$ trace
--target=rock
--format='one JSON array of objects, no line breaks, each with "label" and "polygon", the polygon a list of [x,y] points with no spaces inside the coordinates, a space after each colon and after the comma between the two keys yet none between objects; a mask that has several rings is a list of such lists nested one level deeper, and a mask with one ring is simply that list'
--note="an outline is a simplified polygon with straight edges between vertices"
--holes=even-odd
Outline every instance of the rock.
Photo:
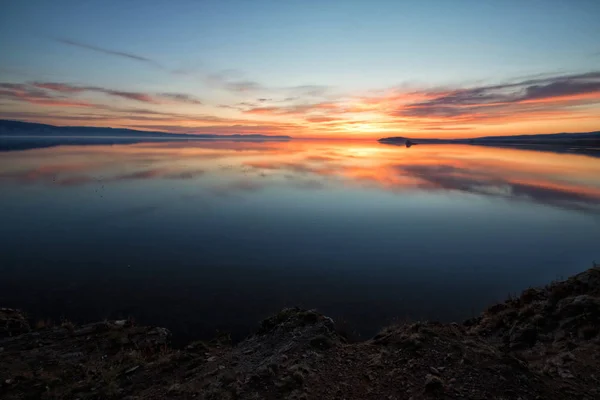
[{"label": "rock", "polygon": [[[322,399],[439,399],[446,398],[547,400],[575,400],[596,398],[600,366],[600,338],[597,331],[600,327],[596,311],[600,290],[594,285],[600,282],[599,271],[588,272],[585,279],[574,278],[540,289],[528,289],[520,298],[489,309],[469,323],[463,325],[428,322],[399,324],[385,329],[373,339],[358,343],[343,343],[331,319],[311,310],[287,309],[263,321],[258,333],[234,344],[219,341],[197,342],[179,349],[170,349],[167,344],[170,333],[165,329],[110,322],[74,327],[73,332],[55,327],[0,339],[0,396],[9,400],[48,397],[82,399],[119,398],[132,400],[174,398],[192,398],[242,400],[299,398]],[[550,292],[555,300],[549,303]]]},{"label": "rock", "polygon": [[573,374],[569,371],[566,369],[562,368],[558,368],[558,374],[561,378],[570,379],[574,378]]},{"label": "rock", "polygon": [[205,342],[201,341],[196,341],[191,343],[185,347],[185,350],[196,354],[202,354],[206,353],[209,349]]},{"label": "rock", "polygon": [[489,307],[487,310],[488,313],[492,314],[496,314],[506,309],[507,307],[508,306],[504,303],[499,303]]},{"label": "rock", "polygon": [[315,348],[322,350],[325,350],[330,348],[334,346],[332,339],[324,335],[320,335],[310,340],[310,345]]},{"label": "rock", "polygon": [[327,330],[334,331],[333,319],[322,315],[313,310],[303,310],[299,308],[286,308],[275,315],[262,321],[257,334],[261,335],[278,331],[288,332],[298,328],[301,328],[307,325],[313,325],[320,324]]},{"label": "rock", "polygon": [[71,352],[69,353],[65,353],[59,356],[61,359],[72,360],[73,360],[85,357],[83,352]]},{"label": "rock", "polygon": [[140,335],[128,336],[129,340],[133,343],[135,347],[140,348],[157,348],[161,347],[166,346],[169,342],[171,335],[170,331],[165,328],[159,327],[155,327],[144,331]]},{"label": "rock", "polygon": [[567,352],[560,353],[558,357],[564,362],[570,362],[575,361],[576,358],[572,352],[567,351]]},{"label": "rock", "polygon": [[523,326],[516,325],[511,329],[510,336],[510,344],[511,348],[527,347],[531,347],[535,344],[538,335],[536,327],[530,324]]},{"label": "rock", "polygon": [[589,340],[595,337],[599,333],[600,329],[598,326],[587,325],[578,330],[578,335],[581,339],[585,340]]},{"label": "rock", "polygon": [[384,336],[380,337],[373,342],[384,345],[391,344],[410,351],[415,351],[422,347],[424,338],[421,334],[417,333],[411,333],[413,327],[407,327],[409,328],[401,331],[393,331]]},{"label": "rock", "polygon": [[172,393],[179,393],[181,390],[181,385],[176,383],[176,384],[171,385],[168,389],[167,392]]},{"label": "rock", "polygon": [[600,312],[600,299],[589,295],[580,295],[574,298],[567,298],[558,303],[558,314],[564,317],[571,317],[585,313],[593,313],[595,318],[597,319]]},{"label": "rock", "polygon": [[19,310],[8,308],[0,308],[0,338],[15,336],[25,333],[29,332],[31,330],[29,324],[26,319],[22,312]]},{"label": "rock", "polygon": [[225,385],[227,385],[236,381],[236,377],[234,373],[230,371],[225,371],[219,376],[219,380]]},{"label": "rock", "polygon": [[541,291],[537,289],[531,288],[529,288],[522,293],[520,297],[520,302],[523,304],[529,304],[535,300],[540,296]]},{"label": "rock", "polygon": [[565,331],[564,330],[560,330],[556,332],[554,336],[554,341],[558,342],[561,341],[565,340],[567,337],[567,335]]},{"label": "rock", "polygon": [[438,377],[431,374],[427,374],[426,376],[425,383],[425,390],[428,391],[437,391],[443,389],[444,384],[441,378]]},{"label": "rock", "polygon": [[134,372],[140,368],[140,365],[137,365],[128,369],[123,373],[126,375],[128,375]]},{"label": "rock", "polygon": [[382,364],[382,355],[383,354],[379,353],[371,357],[370,357],[369,361],[367,365],[371,367],[377,366],[381,366]]}]

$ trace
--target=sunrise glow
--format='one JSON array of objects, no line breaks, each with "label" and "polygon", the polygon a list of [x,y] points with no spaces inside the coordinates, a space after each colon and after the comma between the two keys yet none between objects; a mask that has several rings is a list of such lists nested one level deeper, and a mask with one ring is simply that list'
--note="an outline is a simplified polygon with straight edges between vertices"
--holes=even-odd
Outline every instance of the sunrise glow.
[{"label": "sunrise glow", "polygon": [[3,8],[3,59],[0,71],[0,118],[62,125],[101,126],[197,134],[281,134],[297,137],[372,139],[387,136],[455,138],[514,134],[593,131],[600,128],[600,62],[598,6],[592,2],[574,8],[554,1],[542,9],[525,3],[513,8],[499,3],[485,5],[475,2],[459,9],[446,2],[410,6],[384,1],[369,6],[369,2],[268,4],[263,2],[236,2],[236,7],[209,1],[187,6],[184,11],[160,3],[146,9],[142,22],[132,9],[81,3],[38,2],[37,7],[15,2]]}]

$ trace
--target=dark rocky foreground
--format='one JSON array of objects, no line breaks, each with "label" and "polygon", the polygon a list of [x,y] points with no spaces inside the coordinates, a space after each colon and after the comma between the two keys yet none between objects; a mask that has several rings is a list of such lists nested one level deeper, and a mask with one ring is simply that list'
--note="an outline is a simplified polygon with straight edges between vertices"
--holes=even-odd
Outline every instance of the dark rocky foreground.
[{"label": "dark rocky foreground", "polygon": [[4,309],[0,310],[0,399],[166,399],[493,399],[599,399],[600,393],[600,268],[596,267],[564,281],[551,284],[544,288],[525,290],[521,296],[491,307],[479,317],[457,324],[422,322],[388,327],[369,341],[350,344],[336,329],[334,321],[314,311],[287,309],[264,321],[254,335],[233,346],[226,336],[209,342],[195,342],[180,351],[169,347],[169,333],[165,328],[136,326],[129,321],[107,321],[81,326],[65,322],[59,326],[32,329],[19,311]]}]

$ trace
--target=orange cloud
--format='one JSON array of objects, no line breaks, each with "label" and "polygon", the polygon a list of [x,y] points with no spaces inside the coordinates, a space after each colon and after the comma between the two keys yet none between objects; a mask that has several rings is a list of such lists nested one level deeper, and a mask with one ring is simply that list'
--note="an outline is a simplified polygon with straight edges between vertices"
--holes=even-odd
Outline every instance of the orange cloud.
[{"label": "orange cloud", "polygon": [[[223,104],[201,114],[175,112],[93,103],[77,98],[85,92],[98,93],[136,103],[145,103],[151,106],[174,104],[203,106],[203,102],[191,95],[180,93],[144,93],[51,82],[38,82],[18,84],[0,83],[0,98],[17,103],[62,107],[66,113],[34,112],[27,108],[13,109],[14,115],[28,115],[27,120],[33,121],[40,120],[62,124],[74,121],[86,125],[93,125],[103,120],[105,125],[150,130],[163,130],[176,133],[253,133],[286,134],[299,137],[356,137],[375,138],[397,134],[416,137],[462,137],[492,134],[543,133],[561,131],[586,131],[598,129],[600,118],[600,71],[585,74],[563,75],[462,88],[423,89],[419,90],[395,88],[363,94],[336,94],[326,86],[302,86],[274,89],[254,82],[237,81],[228,76],[221,76],[211,79],[213,84],[238,95],[250,92],[269,94],[262,98],[253,93],[251,101],[237,101],[231,105]],[[77,112],[78,108],[95,108],[93,115]],[[10,111],[0,111],[0,115],[10,117]]]}]

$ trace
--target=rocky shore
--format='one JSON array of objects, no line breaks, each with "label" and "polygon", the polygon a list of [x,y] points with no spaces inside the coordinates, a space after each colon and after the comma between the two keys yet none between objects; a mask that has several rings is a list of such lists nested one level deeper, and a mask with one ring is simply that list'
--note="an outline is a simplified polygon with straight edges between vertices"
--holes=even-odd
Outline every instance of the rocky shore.
[{"label": "rocky shore", "polygon": [[225,335],[208,342],[195,342],[182,349],[170,348],[170,331],[159,327],[137,326],[130,321],[106,321],[80,326],[66,321],[56,326],[33,328],[19,310],[0,309],[0,398],[7,399],[298,399],[600,399],[600,267],[595,267],[565,281],[552,283],[546,287],[526,290],[518,297],[490,307],[479,316],[461,323],[443,324],[432,322],[420,322],[387,327],[369,341],[349,343],[330,318],[312,310],[286,309],[261,322],[255,334],[234,345]]}]

